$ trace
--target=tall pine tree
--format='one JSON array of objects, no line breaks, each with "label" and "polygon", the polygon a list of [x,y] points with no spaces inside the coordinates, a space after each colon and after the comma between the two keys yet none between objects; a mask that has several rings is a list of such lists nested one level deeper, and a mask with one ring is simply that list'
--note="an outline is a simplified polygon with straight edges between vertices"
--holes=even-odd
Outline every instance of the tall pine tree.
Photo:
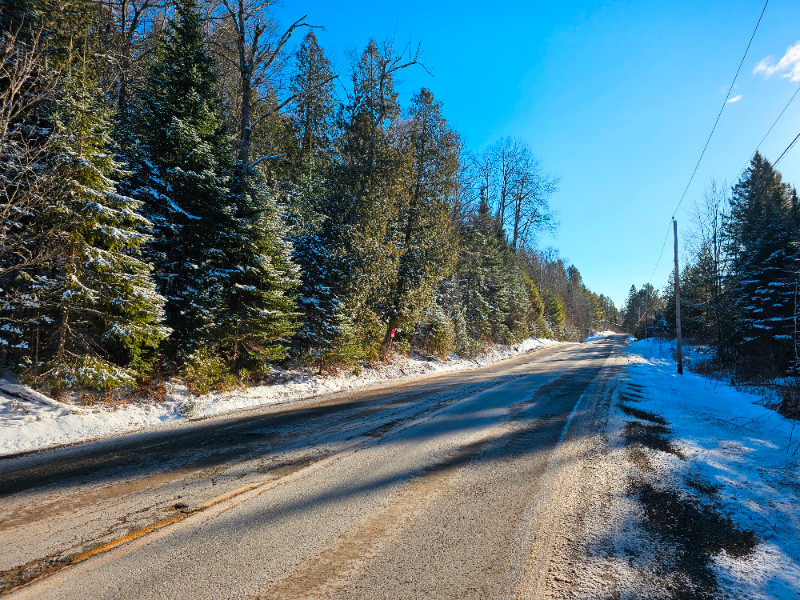
[{"label": "tall pine tree", "polygon": [[127,183],[130,194],[144,201],[145,214],[153,224],[153,238],[148,247],[148,256],[154,265],[159,291],[166,297],[166,323],[172,330],[167,351],[171,358],[186,357],[199,347],[211,342],[221,286],[222,270],[226,267],[225,238],[235,216],[230,203],[230,176],[233,164],[230,140],[223,129],[212,62],[206,51],[197,0],[181,0],[159,46],[144,89],[138,101],[141,111],[137,116],[137,148],[127,156],[135,176]]},{"label": "tall pine tree", "polygon": [[26,319],[22,325],[28,373],[34,381],[43,381],[50,384],[54,398],[64,389],[109,389],[134,383],[136,377],[148,368],[160,343],[169,331],[161,327],[163,298],[156,293],[149,266],[137,257],[148,236],[141,231],[149,224],[138,212],[139,203],[117,192],[116,182],[124,173],[110,152],[111,115],[106,99],[86,68],[86,57],[81,65],[68,68],[65,84],[51,117],[54,127],[53,167],[49,186],[51,203],[34,222],[33,229],[45,232],[55,250],[48,262],[25,272],[24,291]]},{"label": "tall pine tree", "polygon": [[730,268],[728,285],[732,288],[736,306],[735,338],[741,352],[763,363],[758,369],[769,366],[785,369],[794,357],[795,319],[797,312],[800,231],[800,209],[796,193],[782,181],[781,176],[764,157],[756,153],[748,169],[734,188],[731,200],[731,213],[726,232],[729,245]]},{"label": "tall pine tree", "polygon": [[338,342],[342,342],[342,304],[336,294],[337,283],[342,279],[341,262],[335,246],[341,240],[335,227],[331,227],[335,215],[330,206],[330,180],[333,167],[333,145],[335,137],[334,116],[335,101],[332,69],[312,30],[306,36],[297,54],[297,69],[292,81],[292,91],[296,98],[292,106],[290,129],[293,137],[288,150],[290,200],[289,211],[293,222],[292,241],[295,261],[301,270],[301,280],[298,296],[301,325],[294,340],[295,348],[303,360],[311,360],[323,368],[326,362],[333,362]]},{"label": "tall pine tree", "polygon": [[456,257],[456,245],[451,218],[451,205],[458,168],[458,138],[441,114],[441,107],[428,89],[422,89],[412,100],[407,141],[412,173],[405,199],[399,206],[397,228],[399,235],[396,240],[399,256],[396,275],[390,281],[384,303],[384,310],[387,326],[382,347],[384,355],[388,351],[392,338],[390,333],[401,325],[413,326],[434,303],[437,284],[454,268]]}]

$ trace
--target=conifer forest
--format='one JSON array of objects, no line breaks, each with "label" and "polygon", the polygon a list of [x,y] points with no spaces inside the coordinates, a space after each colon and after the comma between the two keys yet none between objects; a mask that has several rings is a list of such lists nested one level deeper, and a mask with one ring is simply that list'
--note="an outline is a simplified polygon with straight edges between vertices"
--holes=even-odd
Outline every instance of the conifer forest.
[{"label": "conifer forest", "polygon": [[[111,394],[177,375],[196,391],[261,380],[277,365],[289,364],[323,372],[384,360],[392,353],[471,356],[490,343],[511,343],[532,336],[581,341],[599,321],[618,322],[614,302],[587,289],[577,267],[564,263],[555,251],[537,249],[537,237],[558,225],[551,203],[559,182],[523,141],[505,137],[479,153],[470,152],[446,118],[446,111],[429,88],[403,99],[394,89],[395,78],[405,69],[425,69],[417,49],[379,40],[363,40],[363,50],[338,73],[315,35],[316,22],[276,23],[268,17],[271,0],[16,0],[0,4],[0,341],[4,360],[25,382],[57,398],[64,393]],[[698,298],[696,333],[720,340],[724,347],[774,348],[785,367],[793,360],[796,284],[788,277],[797,227],[797,199],[761,159],[735,190],[727,236],[711,237],[683,278]],[[786,226],[769,230],[770,240],[746,237],[767,211]],[[764,304],[766,289],[784,299],[781,310],[763,313],[745,297]],[[716,277],[723,249],[731,258],[736,287]],[[769,271],[752,272],[763,256],[770,261]],[[720,328],[736,316],[739,329]],[[648,310],[657,310],[655,292]]]},{"label": "conifer forest", "polygon": [[800,201],[792,181],[800,170],[800,2],[509,2],[505,3],[233,0],[0,0],[0,563],[0,597],[74,599],[528,599],[798,600],[800,589]]},{"label": "conifer forest", "polygon": [[[780,172],[759,152],[756,152],[731,190],[713,181],[697,207],[687,250],[690,260],[679,270],[680,304],[683,337],[691,343],[704,344],[713,349],[713,360],[703,368],[728,374],[734,382],[761,385],[779,383],[779,410],[788,415],[800,416],[800,400],[796,380],[800,363],[800,341],[798,337],[800,250],[800,204],[795,187],[784,181]],[[625,304],[621,323],[626,330],[640,337],[657,336],[674,337],[676,332],[676,303],[673,276],[661,292],[648,283],[639,288],[632,286]]]}]

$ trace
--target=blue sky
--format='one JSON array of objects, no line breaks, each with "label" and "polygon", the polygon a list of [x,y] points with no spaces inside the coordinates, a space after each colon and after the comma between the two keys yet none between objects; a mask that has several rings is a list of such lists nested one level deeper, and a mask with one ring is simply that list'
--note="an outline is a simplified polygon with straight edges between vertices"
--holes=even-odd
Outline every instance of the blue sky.
[{"label": "blue sky", "polygon": [[[424,85],[444,104],[444,114],[474,151],[506,135],[526,140],[547,171],[561,178],[560,190],[551,201],[561,223],[555,235],[540,238],[539,247],[552,246],[579,268],[587,285],[596,293],[605,293],[621,305],[631,284],[642,285],[653,273],[672,214],[705,143],[762,8],[763,0],[716,0],[696,2],[642,0],[606,2],[400,2],[298,0],[285,2],[276,12],[285,25],[307,13],[309,22],[326,27],[318,33],[319,41],[341,73],[347,72],[349,52],[360,53],[370,38],[422,45],[422,58],[432,76],[419,69],[406,69],[400,77],[401,102],[407,107],[412,93]],[[677,217],[681,231],[692,226],[692,208],[713,178],[730,184],[800,83],[788,70],[754,72],[759,63],[773,67],[800,38],[800,1],[770,0],[731,97],[742,97],[728,105]],[[760,150],[773,161],[800,131],[800,94]],[[800,185],[800,143],[778,166],[788,182]],[[661,289],[671,270],[669,245],[652,280]]]}]

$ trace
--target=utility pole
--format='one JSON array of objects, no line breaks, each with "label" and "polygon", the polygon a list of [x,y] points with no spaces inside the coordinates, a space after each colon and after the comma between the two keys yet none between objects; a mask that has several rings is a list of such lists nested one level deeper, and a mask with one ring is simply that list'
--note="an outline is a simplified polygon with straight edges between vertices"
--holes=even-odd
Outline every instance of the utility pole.
[{"label": "utility pole", "polygon": [[683,374],[682,343],[681,324],[680,301],[679,276],[678,263],[678,247],[677,222],[673,217],[674,241],[674,280],[675,292],[676,314],[676,326],[677,348],[676,358],[677,362],[677,368],[678,374]]},{"label": "utility pole", "polygon": [[649,290],[650,285],[647,282],[645,285],[645,303],[644,326],[644,338],[647,339],[648,317]]}]

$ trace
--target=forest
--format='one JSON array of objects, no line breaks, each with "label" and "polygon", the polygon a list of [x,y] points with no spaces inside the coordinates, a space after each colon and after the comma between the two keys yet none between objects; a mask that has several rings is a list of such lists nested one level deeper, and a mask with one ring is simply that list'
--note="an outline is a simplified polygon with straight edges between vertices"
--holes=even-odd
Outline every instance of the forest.
[{"label": "forest", "polygon": [[449,124],[433,92],[424,88],[402,102],[394,81],[402,70],[422,68],[418,48],[370,39],[339,73],[314,34],[320,25],[301,18],[287,26],[271,18],[271,0],[13,0],[0,3],[0,342],[5,364],[24,381],[58,398],[67,393],[112,394],[178,375],[194,391],[263,380],[276,365],[290,364],[323,372],[385,360],[393,353],[415,352],[424,356],[473,355],[492,342],[507,344],[532,336],[581,341],[600,320],[617,321],[614,302],[587,289],[577,268],[536,245],[537,237],[557,226],[550,201],[559,184],[525,143],[511,136],[473,153]]},{"label": "forest", "polygon": [[[777,390],[777,406],[783,414],[800,416],[800,396],[797,377],[800,373],[800,341],[798,328],[800,283],[800,205],[795,187],[787,183],[769,161],[756,152],[736,184],[729,190],[713,181],[697,208],[691,234],[686,236],[689,259],[679,271],[681,328],[684,340],[713,348],[713,359],[704,362],[699,368],[728,375],[734,382],[772,387]],[[660,293],[650,284],[631,288],[624,307],[622,326],[639,337],[658,335],[674,337],[676,333],[674,270],[670,280]]]}]

